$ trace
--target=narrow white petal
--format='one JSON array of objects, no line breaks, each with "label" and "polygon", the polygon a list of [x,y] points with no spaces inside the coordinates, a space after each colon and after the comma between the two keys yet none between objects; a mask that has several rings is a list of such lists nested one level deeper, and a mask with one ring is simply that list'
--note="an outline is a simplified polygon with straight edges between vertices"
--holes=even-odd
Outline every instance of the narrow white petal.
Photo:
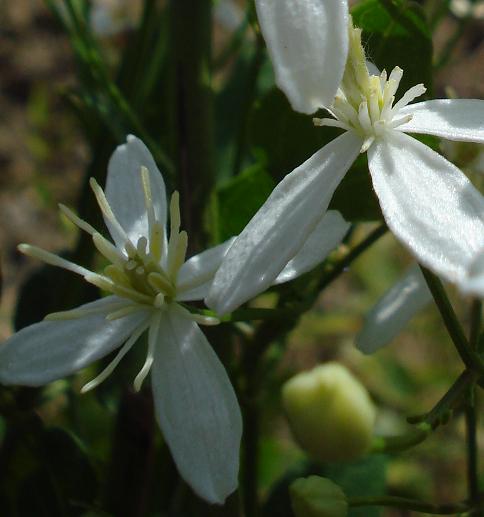
[{"label": "narrow white petal", "polygon": [[269,287],[288,263],[299,251],[320,220],[337,186],[357,156],[363,140],[351,132],[347,132],[328,144],[300,166],[285,177],[275,188],[268,199],[255,215],[230,248],[215,276],[214,282],[206,304],[220,314],[229,312]]},{"label": "narrow white petal", "polygon": [[[221,244],[206,250],[203,252],[190,258],[188,261],[183,264],[178,273],[177,280],[177,292],[185,294],[197,288],[203,284],[210,282],[215,274],[228,250],[235,240],[235,236]],[[190,298],[193,300],[197,298]]]},{"label": "narrow white petal", "polygon": [[484,250],[482,250],[472,262],[468,270],[467,275],[462,282],[460,287],[463,293],[482,298],[484,298]]},{"label": "narrow white petal", "polygon": [[162,317],[152,370],[152,382],[157,419],[181,475],[199,496],[212,503],[223,503],[226,497],[236,489],[239,464],[239,451],[242,428],[241,414],[233,388],[223,366],[196,323],[184,317],[176,310],[168,310]]},{"label": "narrow white petal", "polygon": [[207,281],[197,286],[188,289],[181,292],[177,292],[176,300],[182,302],[201,300],[208,296],[213,281],[213,277]]},{"label": "narrow white petal", "polygon": [[[154,211],[157,220],[165,227],[167,206],[165,186],[163,178],[149,150],[141,140],[129,134],[126,144],[118,146],[111,157],[108,167],[108,173],[106,181],[106,197],[117,219],[135,246],[141,236],[148,237],[148,220],[141,176],[141,166],[146,167],[149,172],[151,191]],[[118,247],[123,248],[125,242],[120,242],[119,235],[108,220],[105,220],[107,226]]]},{"label": "narrow white petal", "polygon": [[356,345],[363,353],[370,354],[389,343],[395,338],[412,318],[433,299],[419,267],[414,266],[395,284],[384,294],[367,315],[362,329],[356,338]]},{"label": "narrow white petal", "polygon": [[302,248],[289,262],[276,279],[274,283],[277,284],[289,281],[309,271],[322,262],[333,249],[340,244],[342,240],[348,231],[350,224],[346,222],[339,212],[331,210],[326,213],[313,231],[308,237]]},{"label": "narrow white petal", "polygon": [[31,325],[19,331],[0,346],[0,382],[4,384],[15,384],[31,386],[38,386],[69,375],[84,367],[120,346],[142,322],[145,315],[139,312],[114,321],[107,321],[106,316],[112,310],[113,302],[120,300],[113,295],[94,302],[80,306],[79,309],[101,309],[106,306],[106,311],[88,314],[80,318],[61,321],[45,321]]},{"label": "narrow white petal", "polygon": [[399,111],[399,115],[412,115],[412,120],[398,127],[399,131],[429,134],[451,140],[484,143],[484,100],[470,99],[448,99],[444,100],[431,100],[409,105]]},{"label": "narrow white petal", "polygon": [[346,0],[256,0],[256,6],[261,29],[273,64],[277,85],[285,93],[295,110],[303,113],[312,114],[319,108],[331,105],[342,78],[346,61],[348,48],[348,8]]},{"label": "narrow white petal", "polygon": [[437,274],[450,281],[460,282],[465,274],[467,264],[471,259],[484,245],[484,198],[473,186],[464,174],[452,164],[431,149],[404,133],[393,131],[386,134],[384,139],[376,141],[369,151],[369,165],[374,188],[377,194],[386,222],[395,235],[415,256],[423,264]]}]

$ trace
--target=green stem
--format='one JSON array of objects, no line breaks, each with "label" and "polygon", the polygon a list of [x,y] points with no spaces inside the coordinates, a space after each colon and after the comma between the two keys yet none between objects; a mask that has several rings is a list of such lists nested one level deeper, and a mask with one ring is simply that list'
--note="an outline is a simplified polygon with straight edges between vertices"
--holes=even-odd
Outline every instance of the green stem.
[{"label": "green stem", "polygon": [[376,496],[372,497],[356,497],[348,498],[349,507],[376,506],[382,506],[399,508],[408,510],[436,515],[454,515],[466,512],[472,509],[472,506],[465,502],[460,502],[452,504],[437,504],[429,503],[402,497],[392,496]]},{"label": "green stem", "polygon": [[388,229],[385,224],[381,224],[368,235],[362,242],[357,245],[342,259],[333,267],[329,274],[322,278],[318,286],[318,290],[321,291],[340,276],[351,264],[357,258],[386,233]]},{"label": "green stem", "polygon": [[424,441],[429,435],[432,429],[430,425],[424,422],[418,426],[418,429],[412,431],[412,432],[398,436],[384,437],[379,437],[375,438],[372,448],[372,453],[394,453],[404,451],[417,445]]},{"label": "green stem", "polygon": [[172,75],[171,79],[172,95],[169,99],[174,130],[174,154],[179,175],[178,180],[184,225],[190,237],[189,243],[192,252],[203,246],[204,221],[203,214],[207,205],[207,201],[215,181],[213,162],[214,137],[213,132],[213,99],[211,85],[211,64],[212,2],[208,0],[171,0],[170,6],[171,26],[171,39]]},{"label": "green stem", "polygon": [[[465,410],[467,457],[467,473],[469,500],[472,502],[477,500],[478,496],[479,488],[478,457],[477,430],[478,418],[475,397],[475,385],[474,383],[469,387],[468,394],[468,398]],[[481,326],[482,310],[482,303],[476,299],[472,304],[471,311],[469,339],[469,343],[473,350],[477,350],[479,335]],[[480,511],[479,514],[475,513],[474,515],[483,515]]]},{"label": "green stem", "polygon": [[471,347],[457,318],[441,282],[437,276],[421,265],[420,265],[422,272],[436,304],[448,332],[462,360],[467,368],[476,372],[481,376],[484,376],[484,365],[478,353]]},{"label": "green stem", "polygon": [[450,413],[454,408],[462,399],[471,385],[476,381],[476,373],[471,370],[465,370],[452,385],[442,398],[438,402],[429,412],[425,414],[407,418],[407,421],[412,424],[426,423],[435,428],[439,425],[447,421]]}]

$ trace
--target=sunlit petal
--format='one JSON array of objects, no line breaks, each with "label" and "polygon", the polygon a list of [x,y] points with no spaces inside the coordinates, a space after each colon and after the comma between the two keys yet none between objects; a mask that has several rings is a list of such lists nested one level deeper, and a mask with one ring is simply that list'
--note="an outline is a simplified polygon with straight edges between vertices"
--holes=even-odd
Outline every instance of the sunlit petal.
[{"label": "sunlit petal", "polygon": [[261,28],[274,68],[277,85],[285,92],[294,110],[312,115],[318,108],[331,105],[343,75],[348,49],[348,8],[346,0],[256,0],[256,7]]},{"label": "sunlit petal", "polygon": [[273,191],[268,199],[248,224],[230,248],[215,277],[212,289],[207,299],[207,305],[220,314],[230,312],[241,304],[268,288],[287,264],[299,251],[320,220],[337,186],[357,156],[363,141],[353,133],[349,132],[340,136],[315,154],[281,181]]},{"label": "sunlit petal", "polygon": [[326,213],[313,231],[308,237],[305,243],[299,252],[289,262],[276,279],[275,282],[277,284],[289,281],[312,269],[324,260],[329,253],[337,246],[339,245],[349,229],[350,225],[342,216],[339,212],[331,210]]},{"label": "sunlit petal", "polygon": [[437,274],[450,281],[460,281],[465,274],[467,265],[471,259],[484,245],[484,198],[473,186],[464,174],[452,164],[428,147],[405,134],[397,131],[385,134],[385,139],[379,140],[369,149],[369,164],[374,188],[377,194],[386,222],[395,235],[415,256],[423,264]]},{"label": "sunlit petal", "polygon": [[157,419],[181,475],[199,496],[212,503],[223,503],[226,497],[236,489],[239,463],[239,450],[242,428],[242,422],[238,403],[230,381],[223,366],[196,323],[186,318],[176,310],[170,310],[162,316],[152,372],[152,382]]},{"label": "sunlit petal", "polygon": [[0,382],[4,384],[15,384],[31,386],[42,385],[71,374],[104,356],[122,344],[141,323],[146,316],[141,311],[114,321],[107,321],[106,317],[112,309],[113,303],[120,300],[116,297],[110,296],[85,305],[78,308],[86,311],[86,315],[75,319],[48,321],[37,323],[20,330],[0,346]]},{"label": "sunlit petal", "polygon": [[192,257],[186,262],[182,266],[178,273],[177,284],[178,300],[183,301],[202,299],[207,295],[211,282],[225,255],[235,239],[234,237],[217,246],[210,248],[199,254]]},{"label": "sunlit petal", "polygon": [[[165,187],[163,177],[158,169],[150,152],[143,142],[133,135],[129,135],[125,144],[118,146],[111,157],[108,167],[108,173],[106,181],[106,197],[117,219],[134,245],[142,235],[148,238],[148,217],[141,177],[141,166],[146,167],[149,172],[152,200],[156,219],[164,226],[166,222],[166,214],[167,208]],[[124,243],[116,230],[107,219],[106,224],[118,247],[122,248]]]},{"label": "sunlit petal", "polygon": [[484,101],[475,99],[447,99],[443,100],[431,100],[409,105],[399,111],[399,115],[412,114],[412,120],[398,127],[399,131],[429,134],[451,140],[484,143]]}]

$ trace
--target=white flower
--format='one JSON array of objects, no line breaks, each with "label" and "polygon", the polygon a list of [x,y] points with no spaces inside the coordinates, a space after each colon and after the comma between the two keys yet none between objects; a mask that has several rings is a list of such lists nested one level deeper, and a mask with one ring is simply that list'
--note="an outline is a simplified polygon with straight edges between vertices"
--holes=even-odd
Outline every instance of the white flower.
[{"label": "white flower", "polygon": [[[308,113],[325,106],[334,118],[315,119],[315,124],[337,126],[346,132],[324,147],[283,179],[231,247],[215,277],[207,303],[221,315],[268,287],[290,257],[297,253],[325,211],[336,188],[360,152],[367,151],[370,174],[386,223],[395,235],[421,263],[443,278],[458,283],[465,275],[469,261],[484,244],[484,199],[462,172],[440,155],[405,133],[410,132],[429,134],[454,140],[484,143],[484,100],[437,100],[408,105],[426,90],[421,84],[410,89],[395,103],[395,96],[403,71],[397,67],[390,74],[370,75],[361,43],[361,31],[350,27],[348,58],[341,84],[331,105],[313,93],[319,84],[314,78],[322,59],[314,40],[321,37],[328,47],[327,36],[314,30],[327,25],[325,6],[338,7],[341,3],[310,0],[297,3],[298,17],[293,20],[287,13],[296,8],[291,0],[268,1],[258,0],[257,5],[262,27],[277,76],[281,87],[295,109]],[[324,90],[340,72],[336,67],[318,71],[322,75],[319,86]],[[343,63],[342,47],[336,37],[333,51]],[[334,24],[341,30],[341,24],[336,17]],[[312,20],[307,26],[300,22],[306,19]]]},{"label": "white flower", "polygon": [[370,354],[392,341],[413,317],[433,299],[419,266],[412,266],[399,281],[392,286],[379,300],[365,317],[363,328],[356,338],[356,345],[363,353]]},{"label": "white flower", "polygon": [[178,193],[173,194],[170,205],[170,235],[166,235],[167,206],[164,181],[149,151],[139,139],[128,135],[127,143],[116,149],[109,163],[105,194],[95,182],[91,184],[115,245],[100,235],[96,230],[65,207],[61,207],[63,213],[82,229],[91,234],[94,244],[110,264],[100,275],[33,246],[21,245],[20,249],[27,254],[82,275],[87,281],[112,294],[68,312],[52,314],[44,321],[22,329],[0,346],[0,383],[38,386],[71,374],[120,347],[118,354],[106,369],[84,387],[83,392],[92,389],[106,378],[143,333],[148,332],[148,348],[146,360],[134,382],[137,390],[150,371],[157,419],[180,473],[199,496],[213,503],[222,503],[237,485],[242,420],[236,396],[224,368],[196,323],[213,324],[219,321],[191,313],[179,303],[203,298],[207,293],[212,278],[231,242],[227,242],[193,257],[185,262],[187,235],[180,227]]}]

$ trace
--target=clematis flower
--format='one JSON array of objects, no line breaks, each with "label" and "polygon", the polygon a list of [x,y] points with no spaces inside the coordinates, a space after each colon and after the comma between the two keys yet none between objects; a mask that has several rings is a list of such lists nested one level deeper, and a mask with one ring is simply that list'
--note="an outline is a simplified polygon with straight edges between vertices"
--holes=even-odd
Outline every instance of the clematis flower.
[{"label": "clematis flower", "polygon": [[[320,49],[313,42],[320,37],[328,51],[328,36],[317,30],[332,24],[341,30],[341,18],[328,18],[328,11],[341,8],[342,3],[311,0],[295,3],[290,0],[272,1],[256,0],[258,14],[279,85],[297,111],[309,113],[325,107],[334,118],[313,119],[316,126],[337,126],[345,131],[284,178],[232,245],[216,275],[206,303],[221,315],[267,288],[290,257],[297,253],[325,211],[336,188],[360,152],[367,152],[370,174],[386,223],[396,237],[421,263],[444,279],[458,283],[464,278],[471,258],[484,246],[484,199],[459,169],[433,150],[406,134],[422,133],[459,141],[484,143],[484,100],[437,100],[408,104],[426,91],[422,84],[412,87],[395,103],[395,97],[403,72],[396,66],[388,77],[386,71],[370,73],[361,41],[361,30],[349,27],[349,50],[345,66],[344,47],[336,37],[329,51],[335,54],[333,66],[315,72],[321,65]],[[324,102],[335,78],[343,76],[334,99]],[[314,80],[318,73],[323,75],[320,84]],[[297,17],[287,16],[294,8]],[[315,94],[319,85],[324,95]]]},{"label": "clematis flower", "polygon": [[356,347],[364,353],[371,354],[391,342],[414,316],[433,300],[432,296],[420,268],[415,265],[410,268],[401,279],[392,286],[378,301],[366,316],[363,327],[356,338]]},{"label": "clematis flower", "polygon": [[146,360],[134,381],[135,389],[139,390],[150,371],[157,420],[180,473],[197,494],[211,503],[221,503],[237,486],[242,420],[236,396],[223,366],[197,324],[216,324],[219,320],[190,313],[181,303],[202,299],[207,293],[212,278],[231,242],[221,244],[185,261],[187,234],[181,230],[178,193],[174,192],[169,206],[170,222],[169,240],[166,234],[167,206],[164,181],[149,151],[139,139],[129,135],[126,144],[118,147],[110,159],[105,193],[93,179],[91,184],[114,244],[64,206],[60,208],[72,222],[92,236],[93,243],[109,263],[101,275],[33,246],[21,245],[20,249],[26,254],[81,275],[89,282],[110,293],[107,297],[66,312],[51,314],[44,321],[22,329],[0,346],[0,383],[39,386],[71,374],[119,348],[117,355],[99,375],[83,387],[82,392],[92,389],[105,379],[144,332],[148,335]]}]

